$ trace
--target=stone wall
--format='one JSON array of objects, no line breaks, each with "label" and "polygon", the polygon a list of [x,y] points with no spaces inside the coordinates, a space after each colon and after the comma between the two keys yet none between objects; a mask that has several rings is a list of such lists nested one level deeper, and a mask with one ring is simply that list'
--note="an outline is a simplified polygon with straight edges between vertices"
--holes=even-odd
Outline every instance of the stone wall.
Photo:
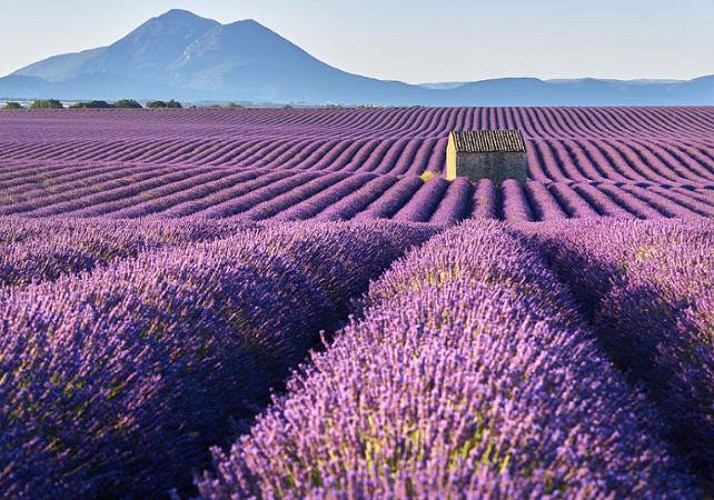
[{"label": "stone wall", "polygon": [[476,181],[483,178],[489,178],[497,185],[507,179],[514,179],[524,183],[527,179],[527,156],[525,152],[499,152],[477,153],[452,152],[447,151],[447,158],[446,179],[451,180],[457,177],[465,177],[472,181]]}]

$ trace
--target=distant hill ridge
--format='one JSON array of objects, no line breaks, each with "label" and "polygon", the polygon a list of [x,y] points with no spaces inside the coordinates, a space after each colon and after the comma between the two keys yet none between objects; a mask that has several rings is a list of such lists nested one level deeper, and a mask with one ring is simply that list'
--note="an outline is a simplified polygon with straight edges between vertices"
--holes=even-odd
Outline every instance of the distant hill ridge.
[{"label": "distant hill ridge", "polygon": [[385,81],[352,74],[325,64],[294,44],[254,20],[245,20],[224,25],[183,10],[173,10],[149,20],[123,38],[108,46],[75,53],[55,56],[29,65],[0,80],[0,96],[22,98],[100,99],[113,100],[120,98],[202,100],[318,104],[347,104],[458,106],[643,105],[714,105],[714,75],[689,81],[647,80],[622,81],[589,79],[545,81],[533,78],[508,78],[474,82],[413,85],[395,81]]}]

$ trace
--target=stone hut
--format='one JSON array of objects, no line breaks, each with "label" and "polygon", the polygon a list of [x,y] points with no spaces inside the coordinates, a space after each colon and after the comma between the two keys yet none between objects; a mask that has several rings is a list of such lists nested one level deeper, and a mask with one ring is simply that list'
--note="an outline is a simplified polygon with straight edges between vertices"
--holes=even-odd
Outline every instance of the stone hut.
[{"label": "stone hut", "polygon": [[497,185],[508,179],[514,179],[523,182],[527,181],[527,164],[526,145],[520,130],[466,130],[466,131],[450,131],[446,153],[446,167],[445,176],[447,180],[452,180],[458,177],[465,177],[472,181],[476,181],[483,178],[489,178]]}]

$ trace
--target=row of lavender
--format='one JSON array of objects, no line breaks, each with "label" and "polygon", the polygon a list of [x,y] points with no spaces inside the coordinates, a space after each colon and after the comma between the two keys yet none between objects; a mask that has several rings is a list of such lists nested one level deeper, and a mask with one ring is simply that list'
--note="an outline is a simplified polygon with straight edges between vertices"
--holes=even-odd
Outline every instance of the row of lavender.
[{"label": "row of lavender", "polygon": [[714,394],[714,225],[712,221],[672,223],[643,221],[631,222],[609,222],[587,221],[575,225],[566,221],[527,229],[543,250],[554,270],[571,288],[599,333],[601,343],[615,362],[636,383],[644,387],[650,400],[656,403],[669,427],[669,437],[689,459],[714,490],[714,483]]},{"label": "row of lavender", "polygon": [[[288,390],[227,453],[214,447],[215,468],[196,480],[203,498],[599,498],[700,498],[701,477],[692,475],[686,458],[666,441],[671,424],[618,371],[606,354],[612,354],[605,318],[593,327],[579,311],[573,295],[548,267],[539,247],[500,222],[472,221],[434,237],[394,266],[374,284],[360,304],[365,316],[340,331],[324,353],[313,354],[311,363],[289,381]],[[547,253],[562,264],[562,273],[586,281],[578,292],[602,297],[602,308],[626,322],[618,327],[617,343],[630,331],[635,352],[618,356],[633,361],[647,348],[684,336],[696,359],[679,359],[675,348],[659,347],[669,357],[647,356],[646,362],[688,366],[661,390],[679,393],[687,380],[700,391],[710,391],[711,327],[712,260],[701,252],[714,244],[713,225],[658,222],[644,225],[635,221],[586,226],[585,236],[571,226],[552,224],[553,233],[574,245]],[[612,275],[602,271],[588,282],[593,267],[588,258],[568,261],[567,256],[583,242],[618,262],[619,279],[609,295],[604,284]],[[652,286],[668,286],[664,299],[675,318],[664,317],[651,306],[663,297],[643,294],[638,289],[641,280]],[[677,420],[681,413],[699,412],[698,425],[706,418],[706,393],[694,403],[667,407]],[[672,250],[677,258],[687,248],[694,256],[683,256],[686,270],[672,263],[658,280],[651,270]],[[711,441],[708,430],[690,426],[688,436],[702,453]],[[647,329],[662,318],[668,321],[648,336]],[[667,335],[667,326],[685,319],[697,325],[683,323]],[[641,256],[658,261],[636,266]],[[661,365],[663,380],[670,371]]]},{"label": "row of lavender", "polygon": [[0,180],[0,216],[43,217],[108,217],[116,219],[145,217],[172,218],[236,218],[244,220],[307,220],[392,219],[414,222],[428,222],[448,225],[467,218],[486,218],[535,221],[606,216],[624,218],[690,218],[714,216],[714,186],[690,184],[666,184],[617,182],[543,183],[530,180],[525,186],[509,180],[497,189],[490,180],[483,180],[474,185],[461,178],[450,183],[438,177],[425,182],[420,177],[282,170],[262,172],[211,167],[179,168],[162,166],[126,168],[115,167],[85,175],[72,169],[66,172],[61,169],[44,171],[41,177],[23,177],[21,171]]},{"label": "row of lavender", "polygon": [[[4,221],[0,233],[0,254],[23,255],[34,262],[34,268],[8,267],[0,302],[0,464],[0,491],[10,497],[43,497],[154,496],[191,482],[191,468],[207,466],[209,446],[231,439],[265,403],[270,388],[278,386],[290,368],[302,359],[324,331],[334,331],[347,314],[347,304],[410,246],[430,238],[434,229],[391,223],[302,223],[286,225],[218,224],[214,230],[171,222],[147,222],[135,227],[116,223],[44,221]],[[52,246],[57,242],[78,245],[79,258]],[[46,236],[53,223],[60,237]]]},{"label": "row of lavender", "polygon": [[[25,170],[34,175],[33,164],[52,162],[54,167],[73,166],[86,166],[94,162],[106,169],[112,164],[123,163],[146,165],[205,165],[257,169],[280,169],[355,172],[369,172],[394,175],[419,175],[425,171],[436,172],[443,170],[447,140],[445,136],[437,138],[391,139],[387,138],[363,139],[244,139],[219,140],[207,138],[188,141],[175,139],[162,141],[152,140],[89,142],[69,136],[64,141],[53,143],[36,142],[6,144],[2,149],[2,157],[13,164],[0,167],[0,171]],[[622,140],[616,136],[600,139],[584,139],[577,136],[557,139],[534,138],[528,141],[529,176],[536,180],[561,181],[565,180],[582,181],[593,180],[669,182],[714,182],[714,145],[688,141],[672,142],[671,138]]]},{"label": "row of lavender", "polygon": [[446,136],[451,129],[514,128],[524,131],[529,143],[530,177],[536,180],[645,180],[653,182],[714,182],[714,108],[429,108],[383,109],[370,110],[180,110],[163,113],[122,111],[92,111],[72,113],[12,112],[0,114],[0,147],[4,159],[15,161],[84,162],[199,165],[218,165],[256,169],[275,168],[420,175],[424,171],[436,172],[443,169]]},{"label": "row of lavender", "polygon": [[65,275],[75,274],[108,265],[118,260],[138,257],[141,253],[163,247],[182,246],[224,238],[232,235],[240,230],[258,226],[243,222],[187,220],[143,221],[122,221],[42,218],[28,219],[0,217],[0,290],[55,280]]},{"label": "row of lavender", "polygon": [[656,108],[563,108],[537,108],[527,107],[505,108],[415,108],[337,109],[301,109],[285,110],[263,109],[228,110],[174,110],[158,112],[125,110],[86,110],[67,112],[41,111],[7,111],[0,114],[0,143],[30,142],[39,139],[48,143],[65,141],[68,136],[75,138],[93,137],[102,141],[132,140],[149,138],[159,140],[189,140],[210,138],[231,139],[237,136],[249,139],[316,138],[343,139],[404,138],[441,138],[453,129],[521,129],[528,138],[551,137],[613,138],[696,141],[712,145],[711,131],[714,126],[714,109],[710,107]]},{"label": "row of lavender", "polygon": [[[547,494],[685,496],[697,494],[658,436],[663,435],[712,487],[711,403],[714,266],[714,226],[709,222],[564,222],[523,226],[535,239],[532,247],[497,222],[471,222],[428,242],[376,283],[360,306],[367,319],[348,326],[308,372],[290,383],[289,392],[235,447],[230,457],[218,453],[217,477],[205,477],[199,484],[206,497],[255,494],[329,495],[337,490],[359,495],[446,495],[461,492],[514,496]],[[0,400],[7,431],[0,440],[3,463],[0,486],[11,494],[104,494],[119,491],[147,494],[186,484],[192,467],[205,462],[206,448],[243,429],[226,423],[232,417],[248,416],[260,408],[268,386],[278,384],[288,367],[300,360],[318,329],[334,329],[353,296],[408,246],[426,240],[434,231],[389,224],[306,224],[261,227],[254,224],[220,223],[213,232],[178,221],[141,222],[133,239],[129,223],[103,221],[4,220],[0,237],[3,250],[25,244],[28,259],[60,264],[66,253],[42,250],[42,237],[54,223],[60,236],[46,244],[119,237],[117,252],[86,244],[90,267],[62,267],[59,280],[39,267],[19,270],[20,279],[3,289]],[[622,381],[601,353],[603,348],[661,410],[656,414]],[[572,286],[591,323],[584,322],[569,294],[544,265],[542,250],[559,276]],[[61,274],[110,264],[78,279]]]}]

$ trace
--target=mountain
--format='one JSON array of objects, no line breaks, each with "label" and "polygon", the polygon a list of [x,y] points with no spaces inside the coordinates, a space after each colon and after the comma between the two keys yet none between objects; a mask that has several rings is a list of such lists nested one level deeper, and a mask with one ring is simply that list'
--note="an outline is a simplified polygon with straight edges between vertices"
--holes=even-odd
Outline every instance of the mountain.
[{"label": "mountain", "polygon": [[424,83],[418,84],[420,87],[428,89],[447,90],[459,87],[471,82],[430,82],[428,83]]},{"label": "mountain", "polygon": [[[297,46],[252,19],[223,25],[182,10],[172,10],[163,15],[149,20],[125,37],[109,46],[79,53],[56,56],[23,68],[0,80],[0,95],[35,97],[53,96],[66,99],[177,98],[188,100],[239,100],[262,102],[411,104],[420,101],[422,89],[399,82],[387,82],[351,74],[332,67],[318,60]],[[44,87],[34,80],[31,86],[17,77],[40,79],[45,83]]]},{"label": "mountain", "polygon": [[188,101],[234,101],[317,104],[434,105],[569,105],[668,104],[714,104],[714,77],[706,77],[688,82],[666,81],[620,81],[587,79],[546,81],[530,78],[513,78],[473,82],[412,85],[396,81],[385,81],[352,74],[325,64],[294,44],[254,20],[246,20],[224,25],[183,10],[172,10],[146,22],[123,38],[108,46],[71,54],[57,55],[20,69],[0,80],[0,96],[32,98],[52,97],[73,100],[134,98],[139,99],[178,99]]},{"label": "mountain", "polygon": [[638,80],[632,81],[602,80],[588,78],[576,80],[545,81],[532,78],[511,78],[468,83],[450,91],[451,98],[458,102],[469,102],[473,105],[518,106],[538,105],[543,106],[578,106],[661,105],[714,105],[714,82],[707,80],[696,88],[696,93],[690,82],[678,82],[644,83]]}]

